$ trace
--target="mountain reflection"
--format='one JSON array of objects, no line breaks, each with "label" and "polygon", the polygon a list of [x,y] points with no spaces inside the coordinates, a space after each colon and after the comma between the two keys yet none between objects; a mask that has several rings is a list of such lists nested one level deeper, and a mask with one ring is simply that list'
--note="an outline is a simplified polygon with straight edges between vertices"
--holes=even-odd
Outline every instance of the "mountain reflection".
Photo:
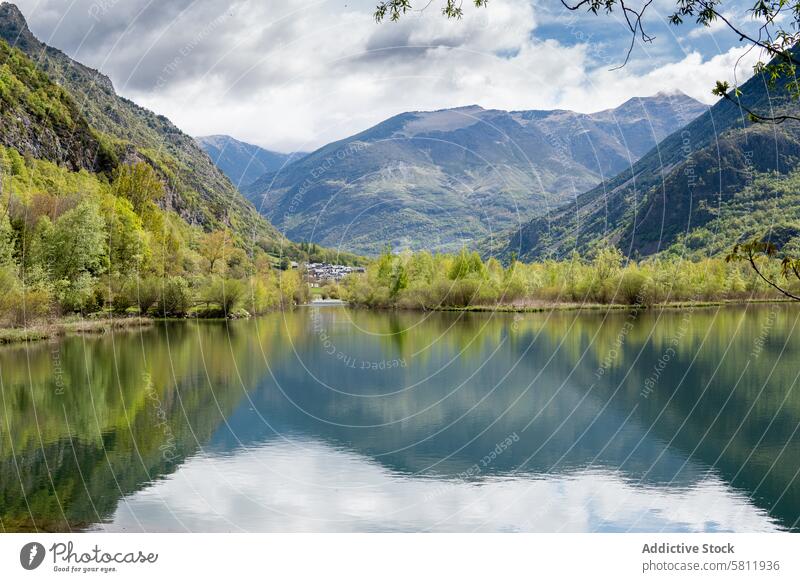
[{"label": "mountain reflection", "polygon": [[154,531],[349,531],[414,530],[485,531],[706,530],[758,531],[797,528],[800,404],[795,385],[798,336],[794,329],[800,310],[787,305],[678,311],[525,314],[389,313],[330,308],[309,309],[236,323],[182,322],[107,337],[71,337],[59,342],[0,349],[4,420],[0,435],[1,525],[5,531],[100,528]]}]

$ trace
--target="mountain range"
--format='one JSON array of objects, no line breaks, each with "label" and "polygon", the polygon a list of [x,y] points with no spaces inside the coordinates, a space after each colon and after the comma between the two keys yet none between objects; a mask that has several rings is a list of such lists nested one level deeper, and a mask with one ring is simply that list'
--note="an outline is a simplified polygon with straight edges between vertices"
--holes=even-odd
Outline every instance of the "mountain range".
[{"label": "mountain range", "polygon": [[742,85],[738,103],[724,99],[682,129],[666,138],[631,167],[576,198],[573,202],[529,221],[510,235],[488,240],[482,245],[484,253],[509,257],[513,254],[527,260],[566,256],[574,250],[587,255],[599,247],[614,245],[633,258],[667,252],[687,257],[699,257],[728,252],[735,243],[758,238],[784,244],[793,243],[800,232],[800,178],[794,171],[800,161],[800,123],[790,120],[783,123],[755,123],[750,120],[747,109],[766,115],[797,115],[798,105],[790,97],[784,80],[774,84],[758,74]]},{"label": "mountain range", "polygon": [[187,223],[208,230],[228,227],[240,241],[255,239],[264,249],[301,248],[283,237],[372,255],[390,247],[450,251],[477,244],[484,254],[529,260],[566,256],[573,251],[586,255],[611,244],[633,258],[667,252],[695,258],[727,252],[738,241],[760,238],[800,248],[800,174],[794,171],[800,160],[800,123],[791,120],[780,124],[752,123],[745,109],[771,114],[798,113],[786,87],[756,75],[741,87],[740,104],[724,99],[709,108],[679,92],[632,99],[617,108],[590,114],[561,111],[501,111],[472,106],[429,112],[404,112],[362,132],[307,154],[278,154],[221,135],[192,139],[168,120],[117,94],[109,78],[37,40],[14,4],[1,3],[0,12],[0,146],[12,147],[28,159],[47,160],[74,172],[87,171],[108,182],[121,165],[142,161],[153,168],[166,186],[166,196],[158,203]]},{"label": "mountain range", "polygon": [[707,107],[681,93],[632,99],[614,109],[588,114],[565,111],[501,111],[472,106],[429,112],[402,113],[358,134],[323,147],[243,188],[244,194],[284,233],[294,240],[305,240],[367,254],[379,253],[388,243],[394,249],[456,250],[493,234],[511,229],[570,200],[628,167],[655,146],[659,141],[702,113]]},{"label": "mountain range", "polygon": [[226,135],[199,136],[195,138],[199,146],[203,149],[222,172],[240,189],[249,185],[265,174],[279,170],[286,165],[303,157],[305,153],[294,153],[286,154],[270,151],[255,145],[240,141]]}]

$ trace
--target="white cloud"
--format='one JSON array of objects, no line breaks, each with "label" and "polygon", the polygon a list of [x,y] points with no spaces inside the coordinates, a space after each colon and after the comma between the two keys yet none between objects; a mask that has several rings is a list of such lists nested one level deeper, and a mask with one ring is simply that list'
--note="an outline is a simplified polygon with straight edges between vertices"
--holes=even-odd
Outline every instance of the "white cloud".
[{"label": "white cloud", "polygon": [[[700,38],[706,35],[712,35],[727,29],[727,26],[722,19],[716,19],[707,26],[699,26],[690,30],[687,35],[687,38],[694,39]],[[726,19],[732,17],[732,15],[728,13],[723,13]]]},{"label": "white cloud", "polygon": [[627,96],[649,95],[657,92],[679,90],[705,103],[712,103],[716,98],[711,95],[711,90],[716,80],[734,80],[734,70],[739,83],[747,79],[752,73],[752,66],[758,57],[753,50],[749,53],[743,48],[733,48],[710,59],[705,59],[697,52],[691,52],[678,62],[670,63],[641,74],[630,74],[624,71],[614,71],[598,70],[587,75],[587,83],[566,89],[562,98],[562,103],[566,108],[585,110],[593,107],[597,109],[615,106]]},{"label": "white cloud", "polygon": [[[705,60],[697,53],[670,58],[666,41],[645,47],[627,69],[612,72],[594,65],[602,51],[614,51],[604,60],[615,60],[617,50],[569,29],[557,41],[538,34],[537,8],[527,0],[496,0],[485,9],[468,8],[462,21],[444,20],[435,4],[422,14],[411,14],[399,23],[376,24],[372,18],[375,0],[302,2],[298,0],[240,0],[224,5],[213,0],[179,0],[157,4],[141,0],[123,2],[75,0],[67,13],[55,9],[56,0],[23,0],[20,4],[40,38],[110,75],[121,93],[167,116],[192,135],[224,133],[277,150],[308,150],[366,128],[394,114],[410,110],[438,109],[476,103],[488,108],[517,109],[571,108],[587,112],[615,106],[629,98],[677,88],[708,102],[714,79],[730,78],[736,50]],[[612,20],[582,15],[592,25],[618,28],[621,37],[626,30]],[[98,15],[97,6],[109,7]]]},{"label": "white cloud", "polygon": [[471,482],[396,474],[368,458],[312,440],[273,442],[241,450],[227,457],[196,456],[182,465],[179,471],[121,500],[112,521],[96,528],[105,531],[286,531],[490,531],[586,532],[607,529],[657,531],[706,531],[763,532],[779,530],[769,516],[741,493],[709,474],[686,486],[645,484],[620,474],[597,469],[499,478],[486,477]]}]

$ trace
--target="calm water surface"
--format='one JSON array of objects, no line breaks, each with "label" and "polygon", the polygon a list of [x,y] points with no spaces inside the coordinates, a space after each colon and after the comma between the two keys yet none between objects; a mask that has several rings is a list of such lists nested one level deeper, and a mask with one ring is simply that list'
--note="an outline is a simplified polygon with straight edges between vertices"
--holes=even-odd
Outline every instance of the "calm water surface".
[{"label": "calm water surface", "polygon": [[2,530],[227,531],[771,531],[800,529],[800,365],[800,308],[786,305],[682,311],[514,314],[397,313],[357,311],[342,307],[309,308],[236,323],[193,322],[162,324],[148,330],[0,348],[0,526]]}]

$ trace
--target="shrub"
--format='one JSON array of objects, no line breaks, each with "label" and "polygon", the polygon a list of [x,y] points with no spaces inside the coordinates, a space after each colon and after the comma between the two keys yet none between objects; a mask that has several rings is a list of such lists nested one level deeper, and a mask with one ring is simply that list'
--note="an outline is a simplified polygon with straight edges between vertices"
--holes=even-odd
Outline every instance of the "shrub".
[{"label": "shrub", "polygon": [[156,304],[156,310],[158,314],[164,317],[180,317],[185,315],[190,306],[190,296],[188,284],[184,278],[179,276],[162,278]]},{"label": "shrub", "polygon": [[328,298],[333,299],[341,299],[341,294],[339,286],[337,283],[332,282],[327,284],[321,288],[321,295],[324,300]]},{"label": "shrub", "polygon": [[90,274],[83,272],[71,279],[61,279],[55,283],[56,295],[60,309],[62,313],[91,312],[98,310],[99,306],[99,302],[95,287],[95,280]]},{"label": "shrub", "polygon": [[652,297],[649,291],[648,279],[642,272],[637,269],[632,268],[625,271],[622,275],[620,279],[617,295],[617,300],[629,305],[650,305],[652,302]]},{"label": "shrub", "polygon": [[150,310],[154,306],[158,303],[161,294],[162,280],[156,277],[149,277],[138,280],[135,288],[131,288],[132,297],[134,305],[138,305],[139,311],[141,315],[146,315]]},{"label": "shrub", "polygon": [[3,291],[0,295],[0,319],[4,320],[11,319],[15,319],[15,311],[21,300],[20,292],[21,286],[18,279],[11,268],[0,266],[0,287]]},{"label": "shrub", "polygon": [[[32,289],[24,292],[24,308],[21,300],[17,305],[14,315],[14,324],[18,326],[30,324],[50,317],[52,313],[52,298],[49,292],[45,289]],[[22,299],[22,293],[17,296]]]},{"label": "shrub", "polygon": [[[116,280],[112,282],[112,295],[110,303],[114,312],[120,314],[124,314],[134,307],[140,308],[138,299],[139,291],[139,282],[134,279],[124,279],[122,280]],[[152,301],[155,302],[155,296]]]},{"label": "shrub", "polygon": [[218,277],[213,277],[204,290],[202,299],[208,303],[214,303],[218,305],[223,315],[227,316],[233,312],[240,304],[244,298],[246,289],[244,285],[240,280],[234,279],[225,279]]},{"label": "shrub", "polygon": [[43,288],[34,288],[24,289],[19,280],[9,267],[0,267],[0,288],[3,292],[0,296],[0,319],[9,323],[14,326],[20,326],[27,325],[48,317],[52,311],[52,298],[49,292]]},{"label": "shrub", "polygon": [[280,295],[274,277],[254,277],[250,279],[249,295],[246,299],[248,309],[251,313],[256,315],[265,313],[276,308],[280,305]]}]

